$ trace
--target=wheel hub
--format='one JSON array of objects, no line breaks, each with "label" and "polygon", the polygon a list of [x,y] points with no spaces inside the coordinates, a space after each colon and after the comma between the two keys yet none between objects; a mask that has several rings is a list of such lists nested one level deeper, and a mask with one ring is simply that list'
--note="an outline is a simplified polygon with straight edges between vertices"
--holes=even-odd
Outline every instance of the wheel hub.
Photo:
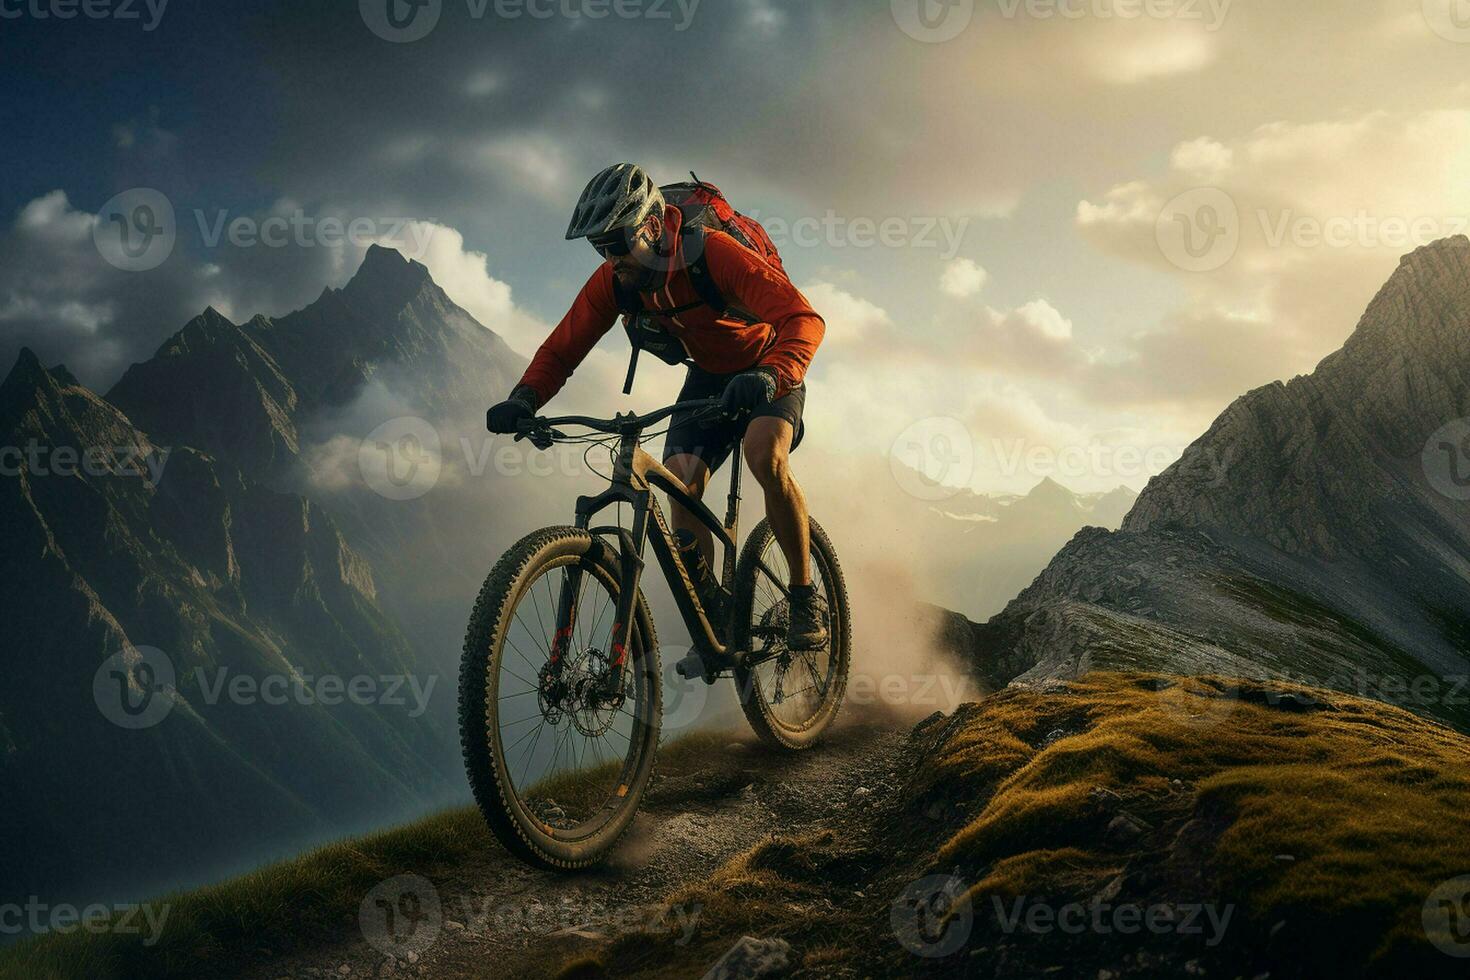
[{"label": "wheel hub", "polygon": [[590,647],[565,658],[558,676],[549,663],[541,668],[538,701],[543,718],[549,723],[558,725],[564,715],[569,716],[579,732],[586,737],[598,737],[609,730],[626,697],[625,691],[613,685],[617,672],[606,654],[598,648]]}]

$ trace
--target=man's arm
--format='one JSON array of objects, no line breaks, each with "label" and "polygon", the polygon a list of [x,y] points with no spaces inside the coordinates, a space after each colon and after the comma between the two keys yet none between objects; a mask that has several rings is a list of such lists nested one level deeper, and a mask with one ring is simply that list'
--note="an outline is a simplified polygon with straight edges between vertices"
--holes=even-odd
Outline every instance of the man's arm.
[{"label": "man's arm", "polygon": [[538,400],[538,407],[543,406],[558,392],[595,345],[615,323],[619,313],[613,293],[613,276],[610,264],[604,262],[592,275],[577,296],[568,312],[538,350],[518,385],[532,389]]},{"label": "man's arm", "polygon": [[727,301],[739,305],[774,327],[775,345],[761,359],[758,365],[775,371],[777,386],[776,397],[780,397],[802,383],[807,369],[825,333],[825,323],[786,276],[725,233],[711,232],[706,236],[705,253],[711,278]]}]

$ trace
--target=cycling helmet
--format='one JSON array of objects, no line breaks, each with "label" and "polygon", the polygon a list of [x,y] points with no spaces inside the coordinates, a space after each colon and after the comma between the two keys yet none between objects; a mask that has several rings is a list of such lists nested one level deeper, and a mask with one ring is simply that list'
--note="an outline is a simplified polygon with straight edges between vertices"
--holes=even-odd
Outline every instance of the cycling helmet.
[{"label": "cycling helmet", "polygon": [[566,234],[567,240],[602,237],[614,232],[638,227],[656,207],[661,215],[665,198],[645,170],[634,164],[624,163],[609,167],[598,174],[588,183],[578,202]]}]

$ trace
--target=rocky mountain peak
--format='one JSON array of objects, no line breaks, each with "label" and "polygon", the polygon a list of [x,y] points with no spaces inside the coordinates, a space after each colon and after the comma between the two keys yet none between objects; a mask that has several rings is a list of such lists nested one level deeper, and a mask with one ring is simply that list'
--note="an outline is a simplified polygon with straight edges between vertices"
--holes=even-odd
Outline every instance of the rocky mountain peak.
[{"label": "rocky mountain peak", "polygon": [[407,259],[397,250],[374,244],[370,246],[358,271],[341,292],[348,302],[365,311],[392,312],[409,303],[426,287],[436,287],[426,266],[416,261]]},{"label": "rocky mountain peak", "polygon": [[179,331],[167,340],[158,350],[157,357],[175,357],[208,350],[219,344],[221,340],[239,332],[239,328],[212,305],[192,319]]},{"label": "rocky mountain peak", "polygon": [[1442,361],[1455,360],[1470,350],[1470,238],[1460,235],[1428,244],[1404,256],[1396,269],[1377,294],[1344,347],[1321,362],[1317,373],[1349,383],[1378,381],[1386,371],[1392,376],[1388,379],[1401,383],[1420,370],[1438,370]]},{"label": "rocky mountain peak", "polygon": [[1470,237],[1462,234],[1438,240],[1420,247],[1401,257],[1396,275],[1389,280],[1389,286],[1402,276],[1411,275],[1436,277],[1448,274],[1462,274],[1470,263]]},{"label": "rocky mountain peak", "polygon": [[22,347],[19,352],[17,360],[3,382],[3,387],[8,388],[14,385],[33,385],[43,379],[46,373],[37,356],[30,347]]},{"label": "rocky mountain peak", "polygon": [[1025,496],[1041,499],[1052,497],[1058,498],[1063,496],[1070,497],[1074,496],[1071,492],[1051,477],[1047,475]]},{"label": "rocky mountain peak", "polygon": [[1042,510],[1050,511],[1065,510],[1077,510],[1081,508],[1077,495],[1049,476],[1044,478],[1023,497],[1010,506],[1018,512]]},{"label": "rocky mountain peak", "polygon": [[1344,554],[1373,555],[1403,534],[1442,537],[1436,494],[1427,486],[1419,461],[1429,435],[1451,421],[1470,415],[1470,239],[1458,235],[1407,254],[1371,303],[1344,347],[1323,360],[1311,375],[1263,386],[1237,399],[1175,465],[1149,483],[1124,527],[1135,532],[1166,525],[1219,530],[1263,541],[1284,551],[1334,560]]},{"label": "rocky mountain peak", "polygon": [[[1033,584],[985,628],[992,660],[1023,669],[1026,681],[1067,676],[1126,663],[1175,672],[1253,676],[1275,672],[1323,681],[1350,676],[1462,675],[1470,614],[1470,520],[1458,492],[1460,459],[1430,450],[1458,448],[1451,435],[1433,435],[1470,417],[1470,239],[1457,236],[1407,255],[1377,294],[1344,347],[1324,360],[1312,374],[1257,388],[1234,401],[1174,465],[1150,481],[1116,533],[1084,531],[1065,547]],[[1459,724],[1470,724],[1464,707],[1425,701],[1424,711]]]},{"label": "rocky mountain peak", "polygon": [[62,365],[50,370],[43,366],[34,351],[27,347],[22,347],[16,361],[0,386],[0,421],[11,422],[17,414],[36,404],[38,396],[44,393],[53,393],[59,388],[77,384],[75,378]]}]

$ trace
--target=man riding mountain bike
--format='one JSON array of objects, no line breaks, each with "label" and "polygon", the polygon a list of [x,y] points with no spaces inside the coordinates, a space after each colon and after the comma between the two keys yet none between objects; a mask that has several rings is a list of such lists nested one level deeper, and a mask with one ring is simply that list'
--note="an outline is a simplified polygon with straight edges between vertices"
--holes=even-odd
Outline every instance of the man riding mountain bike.
[{"label": "man riding mountain bike", "polygon": [[[808,504],[789,466],[789,454],[801,440],[806,373],[826,326],[778,265],[720,228],[686,228],[685,212],[671,202],[641,167],[626,163],[609,167],[593,178],[581,195],[565,237],[569,240],[587,238],[604,260],[581,290],[571,308],[541,347],[508,399],[488,411],[490,431],[512,435],[562,388],[565,382],[621,315],[677,340],[692,362],[678,401],[717,397],[733,419],[714,425],[702,424],[687,412],[675,415],[666,437],[663,464],[701,499],[713,474],[740,442],[746,461],[764,493],[767,517],[791,571],[788,646],[795,650],[815,649],[828,640],[827,609],[810,581]],[[713,541],[710,531],[675,501],[670,501],[671,519],[680,542],[681,556],[703,604],[717,616],[725,598],[713,572]]]}]

